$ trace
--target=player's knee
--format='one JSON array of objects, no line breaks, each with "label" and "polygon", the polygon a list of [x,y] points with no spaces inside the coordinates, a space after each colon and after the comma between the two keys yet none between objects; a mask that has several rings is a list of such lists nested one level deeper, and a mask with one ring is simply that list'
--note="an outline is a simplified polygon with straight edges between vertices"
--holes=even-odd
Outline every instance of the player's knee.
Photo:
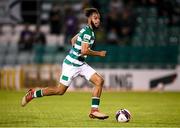
[{"label": "player's knee", "polygon": [[66,93],[66,88],[63,88],[60,84],[57,88],[56,93],[58,95],[64,95],[65,91]]},{"label": "player's knee", "polygon": [[102,87],[104,83],[104,79],[102,77],[98,77],[100,78],[97,78],[96,84],[101,87]]},{"label": "player's knee", "polygon": [[58,95],[64,95],[66,93],[64,92],[59,92]]},{"label": "player's knee", "polygon": [[56,91],[56,95],[64,95],[65,91],[64,93],[61,89],[57,89]]}]

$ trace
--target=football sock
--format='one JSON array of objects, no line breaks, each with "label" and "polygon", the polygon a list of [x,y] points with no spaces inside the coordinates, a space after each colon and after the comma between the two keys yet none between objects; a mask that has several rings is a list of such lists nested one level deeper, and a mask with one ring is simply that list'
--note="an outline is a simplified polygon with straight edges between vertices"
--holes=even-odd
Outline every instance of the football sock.
[{"label": "football sock", "polygon": [[91,108],[94,109],[98,109],[100,102],[100,98],[98,97],[92,97],[92,101]]},{"label": "football sock", "polygon": [[34,98],[38,97],[42,97],[43,96],[42,91],[42,89],[35,91],[34,94]]}]

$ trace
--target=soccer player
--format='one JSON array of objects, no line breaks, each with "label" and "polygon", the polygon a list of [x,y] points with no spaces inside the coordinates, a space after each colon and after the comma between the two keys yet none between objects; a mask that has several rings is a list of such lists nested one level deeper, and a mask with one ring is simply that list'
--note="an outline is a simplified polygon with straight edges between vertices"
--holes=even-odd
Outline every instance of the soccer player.
[{"label": "soccer player", "polygon": [[106,53],[106,51],[95,51],[91,50],[91,48],[95,40],[95,37],[94,30],[98,28],[100,24],[100,15],[97,9],[95,8],[89,8],[85,9],[85,14],[87,18],[87,22],[88,22],[86,26],[80,30],[80,32],[71,39],[72,47],[69,53],[64,60],[62,66],[62,73],[60,77],[59,84],[58,86],[52,87],[43,88],[38,90],[32,89],[29,90],[22,100],[22,106],[24,106],[33,99],[38,97],[54,95],[62,95],[65,93],[69,86],[72,80],[78,75],[83,76],[94,85],[93,91],[92,94],[92,101],[91,110],[89,116],[91,118],[103,119],[107,119],[109,116],[99,111],[100,98],[104,81],[104,80],[100,74],[99,74],[91,67],[85,62],[87,55],[92,56],[94,56],[105,57]]}]

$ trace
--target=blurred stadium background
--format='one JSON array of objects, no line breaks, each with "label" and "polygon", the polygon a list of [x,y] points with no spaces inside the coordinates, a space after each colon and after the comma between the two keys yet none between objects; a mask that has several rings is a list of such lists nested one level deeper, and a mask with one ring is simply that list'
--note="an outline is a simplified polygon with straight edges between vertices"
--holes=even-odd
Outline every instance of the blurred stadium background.
[{"label": "blurred stadium background", "polygon": [[[178,102],[180,98],[180,4],[180,0],[0,0],[0,127],[180,127],[180,102]],[[35,87],[55,86],[59,79],[61,71],[61,65],[65,56],[71,47],[69,39],[75,34],[86,24],[86,19],[83,14],[83,9],[87,7],[94,7],[98,8],[101,14],[102,23],[100,28],[96,33],[96,42],[92,49],[103,50],[107,50],[107,56],[104,58],[92,57],[88,57],[88,63],[104,76],[105,80],[104,91],[100,109],[111,117],[104,121],[92,120],[88,118],[89,107],[92,88],[87,81],[80,77],[75,79],[69,89],[71,92],[62,97],[58,96],[44,98],[32,101],[27,107],[23,108],[19,105],[22,97],[28,88]],[[126,108],[131,112],[133,119],[128,123],[117,123],[115,119],[115,112],[122,108]],[[168,92],[159,93],[159,92],[166,91]]]},{"label": "blurred stadium background", "polygon": [[[0,0],[0,89],[19,90],[32,87],[55,86],[59,78],[61,70],[61,65],[65,56],[68,52],[70,48],[70,38],[81,28],[86,24],[86,20],[82,12],[85,7],[94,7],[98,8],[101,14],[102,24],[96,35],[97,40],[93,48],[99,50],[103,49],[108,51],[107,57],[103,58],[93,57],[88,57],[88,63],[103,75],[105,79],[105,84],[104,88],[108,90],[143,90],[145,91],[154,89],[173,90],[180,91],[180,64],[180,0],[93,0]],[[78,77],[72,84],[71,89],[88,89],[92,87],[82,78]]]}]

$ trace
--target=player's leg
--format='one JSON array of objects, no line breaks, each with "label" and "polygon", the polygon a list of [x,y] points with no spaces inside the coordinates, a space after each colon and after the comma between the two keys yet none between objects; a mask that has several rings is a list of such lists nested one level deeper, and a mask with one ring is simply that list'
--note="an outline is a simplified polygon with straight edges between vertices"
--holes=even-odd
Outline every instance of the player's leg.
[{"label": "player's leg", "polygon": [[99,112],[100,97],[101,95],[104,82],[104,79],[99,74],[95,73],[91,76],[90,80],[93,84],[94,86],[92,94],[92,98],[91,111],[89,117],[92,118],[105,119],[109,117],[109,116],[106,115],[106,114]]},{"label": "player's leg", "polygon": [[46,96],[55,95],[63,95],[66,91],[68,88],[68,86],[66,86],[60,83],[59,86],[51,87],[49,87],[42,89],[42,96]]},{"label": "player's leg", "polygon": [[57,95],[63,95],[66,91],[68,87],[69,86],[62,85],[64,84],[59,83],[59,85],[54,87],[48,87],[36,90],[34,89],[30,89],[24,97],[23,97],[21,105],[24,107],[27,103],[29,103],[32,99],[44,96]]},{"label": "player's leg", "polygon": [[102,88],[104,83],[104,78],[103,80],[102,76],[98,75],[100,74],[95,73],[91,76],[90,81],[91,82],[92,82],[95,87],[94,88],[92,93],[92,97],[100,97],[102,92]]},{"label": "player's leg", "polygon": [[24,106],[33,99],[39,97],[45,96],[58,95],[63,95],[66,91],[71,82],[72,78],[76,72],[76,69],[73,67],[66,64],[63,64],[62,68],[62,72],[60,78],[59,85],[54,87],[48,87],[36,90],[34,89],[30,89],[24,97],[23,97],[21,105]]},{"label": "player's leg", "polygon": [[87,64],[83,65],[82,68],[81,75],[85,76],[86,79],[93,83],[94,86],[92,94],[92,100],[91,109],[90,118],[93,118],[104,119],[108,118],[108,116],[100,112],[99,111],[100,98],[102,90],[103,85],[104,83],[104,79],[98,74],[97,74],[95,70]]}]

